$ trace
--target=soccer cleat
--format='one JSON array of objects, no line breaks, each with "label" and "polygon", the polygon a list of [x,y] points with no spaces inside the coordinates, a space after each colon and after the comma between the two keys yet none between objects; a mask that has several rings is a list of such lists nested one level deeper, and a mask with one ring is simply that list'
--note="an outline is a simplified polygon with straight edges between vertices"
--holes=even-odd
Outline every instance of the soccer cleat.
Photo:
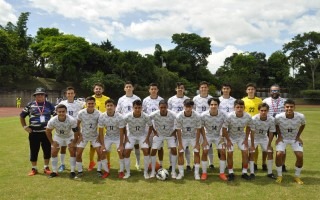
[{"label": "soccer cleat", "polygon": [[172,179],[176,179],[177,176],[176,172],[172,172],[171,175],[171,177]]},{"label": "soccer cleat", "polygon": [[224,173],[220,174],[219,173],[219,178],[224,181],[227,181],[228,179]]},{"label": "soccer cleat", "polygon": [[71,172],[70,174],[70,178],[73,178],[71,179],[75,178],[76,174],[75,172]]},{"label": "soccer cleat", "polygon": [[249,177],[251,178],[249,179],[255,179],[255,174],[251,173]]},{"label": "soccer cleat", "polygon": [[126,173],[123,178],[124,179],[128,179],[130,176],[130,174],[128,173]]},{"label": "soccer cleat", "polygon": [[282,183],[283,177],[282,176],[278,176],[276,179],[276,183],[280,183],[278,184]]},{"label": "soccer cleat", "polygon": [[168,169],[168,171],[172,171],[172,167],[171,165]]},{"label": "soccer cleat", "polygon": [[176,177],[177,180],[181,180],[184,176],[184,174],[179,173]]},{"label": "soccer cleat", "polygon": [[141,171],[140,165],[136,164],[135,166],[137,170],[137,171]]},{"label": "soccer cleat", "polygon": [[194,174],[195,181],[196,180],[200,180],[200,175],[198,174]]},{"label": "soccer cleat", "polygon": [[302,185],[305,183],[298,177],[295,177],[294,180],[297,184]]},{"label": "soccer cleat", "polygon": [[265,164],[262,165],[262,170],[265,171],[267,171],[267,165]]},{"label": "soccer cleat", "polygon": [[243,173],[241,177],[242,178],[246,180],[251,180],[250,176],[246,173]]},{"label": "soccer cleat", "polygon": [[51,173],[51,171],[49,167],[45,167],[44,169],[44,173],[50,175]]},{"label": "soccer cleat", "polygon": [[88,171],[92,171],[96,164],[94,161],[91,161],[89,164]]},{"label": "soccer cleat", "polygon": [[118,178],[123,179],[125,175],[124,172],[119,172],[118,177]]},{"label": "soccer cleat", "polygon": [[148,173],[144,173],[144,177],[145,179],[149,179],[150,177]]},{"label": "soccer cleat", "polygon": [[155,176],[155,172],[151,172],[150,174],[150,178],[154,178]]},{"label": "soccer cleat", "polygon": [[97,171],[97,175],[98,177],[102,177],[103,175],[102,171]]},{"label": "soccer cleat", "polygon": [[29,173],[28,176],[33,176],[37,174],[38,173],[37,169],[33,168],[32,169]]},{"label": "soccer cleat", "polygon": [[282,165],[282,172],[288,172],[285,165]]},{"label": "soccer cleat", "polygon": [[48,178],[53,178],[57,176],[58,176],[58,174],[54,172],[52,172],[49,176]]},{"label": "soccer cleat", "polygon": [[100,177],[104,179],[108,177],[109,176],[109,172],[104,172],[102,176]]},{"label": "soccer cleat", "polygon": [[213,170],[214,169],[214,165],[212,164],[208,166],[210,167],[209,168]]},{"label": "soccer cleat", "polygon": [[254,170],[257,171],[258,169],[257,164],[254,164]]},{"label": "soccer cleat", "polygon": [[230,173],[228,176],[228,179],[226,180],[230,181],[234,181],[235,175],[234,177],[234,173]]},{"label": "soccer cleat", "polygon": [[201,180],[206,180],[207,178],[207,173],[202,173],[201,178]]},{"label": "soccer cleat", "polygon": [[188,165],[186,167],[186,171],[192,171],[191,167]]},{"label": "soccer cleat", "polygon": [[271,174],[267,174],[267,178],[268,177],[272,179],[276,179],[275,175],[272,173]]},{"label": "soccer cleat", "polygon": [[78,172],[78,173],[75,177],[75,179],[79,179],[83,177],[83,172]]},{"label": "soccer cleat", "polygon": [[65,165],[63,164],[62,163],[58,169],[58,172],[63,172],[65,169]]}]

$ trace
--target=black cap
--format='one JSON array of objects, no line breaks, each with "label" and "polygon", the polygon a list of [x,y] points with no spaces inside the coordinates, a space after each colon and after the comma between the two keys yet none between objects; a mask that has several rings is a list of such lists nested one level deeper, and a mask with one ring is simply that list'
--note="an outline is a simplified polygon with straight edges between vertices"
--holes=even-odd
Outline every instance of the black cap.
[{"label": "black cap", "polygon": [[34,96],[38,94],[46,94],[46,92],[44,88],[40,87],[38,87],[37,89],[36,87],[35,93],[32,95]]}]

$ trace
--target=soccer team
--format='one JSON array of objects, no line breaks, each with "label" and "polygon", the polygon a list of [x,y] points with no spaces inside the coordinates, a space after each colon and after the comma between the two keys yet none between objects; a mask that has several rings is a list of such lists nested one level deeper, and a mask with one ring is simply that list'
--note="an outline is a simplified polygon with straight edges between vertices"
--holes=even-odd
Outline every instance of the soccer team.
[{"label": "soccer team", "polygon": [[[30,159],[32,166],[30,176],[37,174],[37,159],[41,144],[44,154],[45,163],[44,171],[51,179],[65,170],[65,155],[67,146],[70,154],[70,178],[80,179],[83,175],[82,153],[85,147],[90,141],[90,161],[88,171],[92,170],[96,164],[99,177],[104,178],[109,177],[111,145],[115,143],[119,158],[119,178],[127,180],[130,176],[130,161],[131,151],[135,148],[136,162],[136,167],[140,172],[140,148],[143,153],[144,159],[144,179],[155,178],[157,163],[156,155],[158,151],[160,169],[163,163],[163,144],[166,139],[169,152],[171,179],[184,179],[184,163],[186,159],[186,170],[191,171],[190,152],[192,148],[194,159],[193,171],[195,180],[207,180],[207,168],[213,168],[213,147],[217,147],[219,160],[219,178],[224,181],[233,181],[235,177],[233,169],[233,155],[234,147],[236,143],[242,155],[242,178],[246,180],[254,179],[257,166],[258,145],[263,150],[262,167],[267,173],[267,177],[275,179],[277,183],[282,183],[282,171],[285,171],[285,150],[287,145],[291,145],[296,157],[294,181],[299,184],[303,184],[300,175],[303,164],[303,143],[300,136],[305,126],[305,118],[303,114],[294,111],[296,103],[290,99],[284,99],[280,97],[280,86],[272,85],[270,89],[270,97],[263,100],[255,96],[256,88],[254,84],[247,84],[246,89],[248,96],[242,99],[236,99],[230,96],[231,86],[223,83],[221,90],[222,94],[218,99],[209,95],[209,83],[204,81],[199,84],[199,94],[192,99],[184,95],[185,90],[184,83],[176,83],[176,94],[166,101],[158,95],[158,86],[154,82],[149,85],[149,96],[142,101],[139,97],[133,94],[134,88],[133,84],[129,81],[124,84],[125,95],[120,98],[117,103],[113,100],[103,95],[104,88],[102,84],[96,83],[93,87],[94,95],[86,98],[85,103],[74,99],[76,90],[72,87],[68,87],[65,92],[67,100],[61,102],[54,108],[51,103],[45,100],[46,91],[42,88],[37,88],[34,94],[36,100],[29,103],[22,111],[20,115],[20,121],[25,131],[29,133]],[[273,159],[272,143],[274,136],[278,137],[275,142],[276,152],[276,165],[277,177],[272,173]],[[50,156],[52,160],[52,171],[48,167]],[[61,164],[58,168],[58,154],[61,149],[60,160]],[[97,164],[94,160],[95,152],[97,153]],[[29,126],[25,119],[29,115]],[[200,176],[200,165],[203,171]],[[224,174],[227,168],[228,175]]]}]

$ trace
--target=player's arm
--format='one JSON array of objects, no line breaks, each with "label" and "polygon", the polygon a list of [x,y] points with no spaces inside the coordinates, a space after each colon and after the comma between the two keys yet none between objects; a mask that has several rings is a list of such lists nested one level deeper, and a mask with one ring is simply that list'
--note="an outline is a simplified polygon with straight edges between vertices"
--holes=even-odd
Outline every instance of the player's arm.
[{"label": "player's arm", "polygon": [[283,141],[282,133],[281,133],[279,125],[276,125],[276,130],[278,137],[276,141],[276,145],[281,141]]},{"label": "player's arm", "polygon": [[146,138],[144,142],[149,145],[149,138],[151,134],[154,129],[152,125],[150,126],[149,127],[148,132]]},{"label": "player's arm", "polygon": [[268,130],[268,140],[269,138],[268,142],[268,146],[267,147],[269,151],[269,149],[272,150],[272,145],[271,147],[274,136],[273,132],[272,132]]},{"label": "player's arm", "polygon": [[178,144],[178,148],[179,152],[181,150],[183,150],[182,141],[182,134],[181,129],[178,129],[176,130],[177,134]]},{"label": "player's arm", "polygon": [[52,132],[54,130],[47,127],[45,133],[46,131],[46,135],[51,145],[53,145]]},{"label": "player's arm", "polygon": [[105,150],[104,135],[104,127],[99,127],[99,132],[98,141],[99,141],[101,145],[101,149],[102,151]]},{"label": "player's arm", "polygon": [[301,134],[303,131],[305,127],[305,124],[304,124],[300,126],[299,130],[295,139],[295,141],[297,141],[301,143],[302,145],[303,143],[303,142],[301,138],[300,139]]},{"label": "player's arm", "polygon": [[[246,126],[245,131],[245,138],[243,142],[243,144],[244,144],[247,149],[248,147],[248,142],[249,134],[251,137],[252,133],[250,126]],[[254,145],[254,138],[251,138],[251,144],[253,142]]]},{"label": "player's arm", "polygon": [[24,118],[20,116],[20,122],[23,128],[23,129],[29,133],[33,132],[32,131],[32,129],[28,126],[27,126],[25,118]]},{"label": "player's arm", "polygon": [[81,122],[82,121],[78,119],[77,122],[77,127],[79,131],[78,130],[77,144],[79,144],[83,139],[82,134],[80,130],[82,130],[80,128]]},{"label": "player's arm", "polygon": [[232,143],[229,136],[227,128],[223,127],[222,130],[222,137],[224,137],[226,139],[227,143],[227,145],[226,145],[228,149],[230,149],[232,145]]},{"label": "player's arm", "polygon": [[72,130],[74,133],[74,138],[72,142],[72,147],[76,147],[77,141],[79,137],[79,129],[76,123],[76,127],[72,128]]},{"label": "player's arm", "polygon": [[118,150],[118,151],[123,152],[124,148],[124,145],[123,145],[125,142],[125,128],[119,128],[120,134],[120,144]]}]

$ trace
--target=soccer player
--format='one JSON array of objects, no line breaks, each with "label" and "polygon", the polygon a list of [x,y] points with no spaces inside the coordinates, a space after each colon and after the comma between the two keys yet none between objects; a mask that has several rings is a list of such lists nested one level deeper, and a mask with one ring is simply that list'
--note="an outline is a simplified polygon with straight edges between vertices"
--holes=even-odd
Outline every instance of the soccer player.
[{"label": "soccer player", "polygon": [[[114,101],[115,100],[109,99],[105,102],[106,111],[100,115],[98,122],[99,128],[99,134],[102,135],[104,134],[104,128],[107,129],[104,139],[104,141],[102,141],[101,149],[106,153],[111,151],[111,147],[113,143],[114,144],[116,145],[119,158],[119,162],[120,166],[118,177],[123,179],[124,175],[124,160],[123,156],[124,146],[123,148],[124,140],[124,136],[125,122],[122,116],[119,112],[115,112],[115,109],[116,105]],[[105,154],[103,152],[102,159],[106,158],[105,157]]]},{"label": "soccer player", "polygon": [[[149,93],[150,95],[144,99],[143,100],[143,105],[142,103],[143,108],[143,112],[144,112],[149,115],[153,112],[159,109],[159,102],[164,99],[158,95],[158,90],[159,92],[158,85],[155,83],[150,83],[149,86]],[[158,155],[161,169],[163,162],[163,146],[160,146],[158,150]],[[152,145],[153,140],[153,136],[151,133],[150,140],[150,148]]]},{"label": "soccer player", "polygon": [[[178,143],[179,144],[178,149],[179,153],[178,158],[178,165],[179,173],[176,178],[177,180],[184,178],[184,152],[187,146],[193,146],[194,158],[195,167],[194,176],[195,180],[200,180],[199,167],[200,169],[200,145],[199,141],[201,132],[201,117],[197,112],[193,110],[194,102],[187,98],[184,102],[184,110],[178,114],[176,120],[176,124]],[[203,145],[206,146],[207,144],[206,137],[203,137]]]},{"label": "soccer player", "polygon": [[[270,115],[274,117],[278,114],[285,111],[284,108],[284,103],[286,99],[280,97],[280,86],[276,84],[275,84],[270,87],[270,97],[264,99],[263,102],[268,104],[270,109],[269,114]],[[284,172],[288,172],[287,171],[285,164],[286,156],[286,152],[285,150],[283,157],[283,167],[282,171]],[[273,135],[277,137],[277,132],[274,132]]]},{"label": "soccer player", "polygon": [[[266,153],[268,157],[267,164],[267,177],[274,179],[276,178],[272,172],[273,156],[273,149],[271,145],[273,138],[273,132],[275,132],[275,124],[274,119],[272,116],[268,115],[269,108],[268,104],[264,103],[263,103],[258,106],[259,114],[255,115],[253,118],[253,126],[251,127],[254,133],[254,150],[259,144],[261,147],[262,151]],[[250,163],[249,161],[250,169],[250,175],[251,179],[255,179],[254,168],[254,154],[252,151],[250,154]]]},{"label": "soccer player", "polygon": [[[210,98],[207,102],[207,103],[210,107],[208,111],[203,112],[201,115],[201,119],[202,127],[204,128],[205,132],[206,139],[209,145],[215,144],[220,154],[220,171],[219,178],[222,180],[226,181],[228,179],[227,178],[224,172],[226,167],[226,158],[225,143],[224,138],[222,138],[220,134],[222,126],[226,119],[226,114],[223,112],[219,110],[220,99],[216,98]],[[202,166],[202,171],[201,180],[206,180],[207,178],[207,157],[209,146],[203,146],[202,161],[201,160]]]},{"label": "soccer player", "polygon": [[[125,122],[127,126],[127,137],[125,145],[125,158],[124,158],[126,173],[123,178],[126,179],[130,177],[130,156],[131,152],[134,147],[134,144],[138,143],[142,150],[144,155],[144,178],[149,180],[148,168],[150,156],[149,155],[149,138],[151,133],[153,129],[152,124],[150,118],[146,113],[142,112],[142,100],[136,100],[132,102],[133,111],[126,114],[124,117]],[[146,132],[146,126],[148,126],[148,132]]]},{"label": "soccer player", "polygon": [[[51,144],[52,169],[52,172],[49,177],[52,178],[57,176],[58,160],[57,156],[61,146],[68,146],[70,155],[70,162],[71,170],[70,177],[73,178],[76,176],[75,171],[76,160],[75,155],[75,151],[76,143],[78,136],[77,120],[71,116],[67,115],[67,106],[61,104],[56,107],[56,111],[57,115],[49,120],[46,130],[46,134]],[[55,134],[52,139],[52,132],[54,128]]]},{"label": "soccer player", "polygon": [[220,102],[219,106],[219,110],[220,110],[228,114],[229,113],[234,111],[234,101],[237,100],[230,95],[232,89],[230,84],[223,84],[221,90],[222,95],[219,98]]},{"label": "soccer player", "polygon": [[[177,82],[176,85],[176,95],[173,96],[168,99],[168,109],[176,113],[177,114],[182,111],[183,111],[184,103],[185,100],[190,98],[184,95],[185,89],[185,87],[183,83],[181,82]],[[186,147],[185,154],[187,165],[186,169],[188,170],[186,171],[191,171],[190,162],[190,152],[188,147]],[[171,170],[172,166],[171,162],[170,165],[169,170]],[[169,154],[169,160],[171,160],[171,154]]]},{"label": "soccer player", "polygon": [[[75,89],[72,87],[67,87],[65,93],[67,100],[64,100],[59,103],[59,105],[65,105],[67,109],[67,114],[72,117],[76,119],[79,111],[84,108],[85,104],[84,102],[77,100],[75,100],[75,94],[76,96]],[[65,163],[66,147],[64,143],[62,143],[60,147],[60,160],[61,164],[59,167],[58,172],[61,172],[65,170]],[[76,146],[74,146],[74,153],[76,150]]]},{"label": "soccer player", "polygon": [[303,142],[301,138],[301,135],[305,127],[306,122],[303,114],[295,111],[295,103],[292,99],[288,99],[284,102],[285,112],[278,114],[275,119],[277,134],[278,132],[278,137],[276,141],[276,164],[277,172],[278,176],[276,182],[281,184],[283,177],[282,179],[282,175],[283,155],[287,145],[291,145],[292,148],[296,157],[295,170],[295,174],[294,181],[299,184],[303,184],[303,182],[300,178],[301,171],[303,166]]},{"label": "soccer player", "polygon": [[[109,175],[109,171],[106,160],[101,160],[101,156],[100,149],[101,143],[99,142],[103,140],[103,135],[98,133],[97,129],[98,125],[98,120],[101,112],[95,109],[95,98],[91,96],[86,98],[86,108],[81,110],[78,114],[77,119],[77,124],[79,128],[81,125],[81,131],[79,135],[76,156],[76,165],[78,169],[78,175],[74,178],[80,178],[83,176],[82,153],[88,142],[90,142],[93,147],[96,151],[98,155],[98,169],[97,167],[98,176],[105,178]],[[102,174],[100,167],[101,165],[105,172]]]},{"label": "soccer player", "polygon": [[[136,100],[141,100],[139,97],[134,94],[133,95],[134,88],[133,83],[130,81],[126,81],[124,85],[124,87],[125,95],[119,98],[116,109],[116,111],[122,114],[123,116],[128,113],[132,112],[132,103]],[[140,149],[139,144],[135,144],[134,146],[135,148],[136,164],[135,166],[138,171],[140,171]],[[125,130],[126,132],[126,129]]]},{"label": "soccer player", "polygon": [[168,109],[168,105],[166,101],[165,100],[161,100],[158,105],[159,105],[159,110],[154,111],[150,115],[151,120],[153,120],[154,128],[154,134],[152,146],[151,157],[151,162],[152,170],[150,176],[151,179],[155,176],[156,156],[157,149],[159,149],[162,145],[165,139],[167,142],[168,146],[171,150],[171,157],[172,167],[171,177],[174,179],[176,178],[175,165],[176,167],[177,154],[175,137],[173,135],[175,131],[174,123],[175,121],[175,113],[169,110]]},{"label": "soccer player", "polygon": [[[101,112],[105,112],[106,110],[105,105],[105,101],[109,99],[110,98],[104,95],[103,96],[104,89],[104,85],[101,83],[95,83],[93,87],[94,96],[93,94],[92,96],[96,99],[95,102],[95,108]],[[94,167],[97,164],[94,162],[94,158],[95,150],[91,144],[90,147],[90,152],[89,157],[90,161],[88,169],[88,171],[92,171]],[[108,152],[107,151],[106,156],[108,162],[108,166],[110,169],[110,152]],[[99,169],[102,166],[98,166]]]},{"label": "soccer player", "polygon": [[[255,96],[256,92],[256,85],[252,83],[248,83],[246,86],[246,90],[247,96],[242,99],[244,101],[245,105],[245,112],[246,112],[252,117],[257,114],[259,113],[258,108],[259,104],[263,103],[262,102],[262,99],[258,97]],[[262,167],[265,172],[267,170],[266,161],[267,154],[264,151],[263,153],[262,163]],[[254,168],[256,171],[257,169],[257,162],[259,153],[258,146],[255,150],[254,163],[255,161]]]},{"label": "soccer player", "polygon": [[17,97],[16,100],[16,108],[20,108],[22,99],[20,98],[22,97]]},{"label": "soccer player", "polygon": [[[234,179],[233,162],[233,158],[234,144],[237,144],[238,148],[241,150],[242,154],[242,178],[250,181],[250,177],[247,173],[248,165],[248,138],[251,131],[252,123],[252,118],[248,113],[244,112],[245,108],[244,101],[239,99],[234,102],[234,110],[236,111],[230,113],[227,117],[226,121],[223,125],[223,137],[225,137],[227,141],[228,156],[227,159],[229,175],[228,177],[228,181],[233,181]],[[246,130],[246,132],[243,131]]]},{"label": "soccer player", "polygon": [[[40,148],[40,144],[43,150],[44,162],[44,173],[49,175],[51,172],[49,168],[49,162],[51,155],[51,147],[50,142],[47,137],[45,133],[45,128],[48,122],[53,114],[55,109],[53,105],[49,102],[45,100],[46,92],[44,88],[38,87],[34,94],[35,100],[27,104],[20,114],[20,122],[24,130],[28,133],[30,152],[30,159],[32,166],[31,172],[27,175],[33,176],[38,173],[37,167],[37,163],[38,155]],[[25,117],[29,116],[29,127],[26,123]]]}]

